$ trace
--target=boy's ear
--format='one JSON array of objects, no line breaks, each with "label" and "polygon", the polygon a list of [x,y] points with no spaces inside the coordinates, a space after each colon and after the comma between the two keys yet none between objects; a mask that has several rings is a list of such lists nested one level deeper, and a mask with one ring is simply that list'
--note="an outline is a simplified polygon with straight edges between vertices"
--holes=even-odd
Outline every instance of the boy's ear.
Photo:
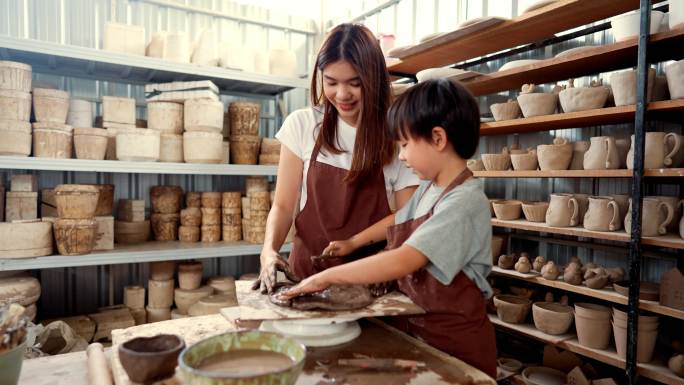
[{"label": "boy's ear", "polygon": [[444,149],[448,145],[448,140],[446,132],[443,127],[439,126],[435,126],[432,130],[432,141],[434,146],[436,146],[436,149],[440,151]]}]

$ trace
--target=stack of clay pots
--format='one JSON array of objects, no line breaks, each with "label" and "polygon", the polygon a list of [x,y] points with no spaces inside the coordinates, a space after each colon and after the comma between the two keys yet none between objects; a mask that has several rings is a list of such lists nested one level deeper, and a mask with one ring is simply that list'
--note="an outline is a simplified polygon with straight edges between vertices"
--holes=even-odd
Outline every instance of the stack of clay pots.
[{"label": "stack of clay pots", "polygon": [[106,159],[110,160],[114,160],[118,159],[116,150],[117,139],[116,139],[118,131],[135,129],[135,101],[134,99],[105,96],[102,99],[102,106],[103,112],[102,121],[102,125],[107,131],[108,142],[106,152]]},{"label": "stack of clay pots", "polygon": [[117,215],[118,219],[115,223],[115,242],[122,244],[130,244],[143,243],[149,239],[150,231],[150,221],[145,219],[145,200],[120,199],[119,202]]},{"label": "stack of clay pots", "polygon": [[260,106],[258,103],[244,102],[234,102],[229,105],[230,128],[230,149],[231,163],[238,164],[257,164],[261,140],[259,134],[260,112]]},{"label": "stack of clay pots", "polygon": [[36,157],[59,158],[63,159],[70,158],[72,154],[73,132],[72,126],[66,124],[67,117],[69,106],[69,94],[64,91],[52,89],[33,88],[33,96],[34,116],[36,121],[33,125],[33,155]]},{"label": "stack of clay pots", "polygon": [[37,310],[36,303],[41,295],[41,285],[38,279],[20,273],[16,275],[5,277],[0,277],[0,307],[13,303],[19,304],[25,307],[26,316],[33,321],[35,318]]},{"label": "stack of clay pots", "polygon": [[235,242],[242,239],[242,199],[240,192],[224,192],[222,195],[222,237],[224,242]]},{"label": "stack of clay pots", "polygon": [[[657,339],[658,331],[658,316],[639,315],[637,338],[637,363],[646,363],[651,361]],[[613,307],[613,330],[616,348],[619,358],[626,359],[627,343],[627,313],[621,311]]]},{"label": "stack of clay pots", "polygon": [[186,195],[186,208],[180,211],[180,219],[181,225],[178,231],[179,240],[182,242],[200,242],[200,227],[202,223],[201,202],[201,197],[200,193],[194,192],[188,192]]},{"label": "stack of clay pots", "polygon": [[150,278],[148,282],[148,304],[146,308],[147,322],[150,323],[171,319],[171,308],[174,298],[174,282],[175,262],[155,262],[150,264]]},{"label": "stack of clay pots", "polygon": [[28,156],[31,152],[31,146],[32,140],[30,120],[31,112],[31,90],[32,70],[31,66],[22,63],[6,61],[0,61],[0,117],[0,135],[3,139],[0,143],[0,155],[21,156]]},{"label": "stack of clay pots", "polygon": [[10,191],[6,193],[5,221],[9,222],[23,220],[33,220],[38,218],[38,206],[37,177],[34,175],[12,175],[11,180]]},{"label": "stack of clay pots", "polygon": [[266,222],[270,208],[270,193],[268,190],[268,183],[265,177],[248,177],[246,180],[246,198],[243,198],[242,211],[243,209],[243,239],[251,243],[263,243],[264,241]]},{"label": "stack of clay pots", "polygon": [[152,211],[151,220],[153,234],[156,241],[169,241],[178,239],[178,230],[180,218],[181,200],[183,196],[183,190],[178,186],[155,186],[150,189]]},{"label": "stack of clay pots", "polygon": [[98,188],[92,185],[65,184],[55,187],[55,196],[59,218],[54,223],[54,233],[58,250],[61,255],[79,255],[86,254],[92,251],[95,245],[97,236],[97,224],[95,217],[100,192]]},{"label": "stack of clay pots", "polygon": [[160,153],[159,160],[162,162],[184,162],[183,145],[183,139],[184,105],[180,103],[161,101],[147,102],[147,121],[148,129],[156,130],[160,132]]},{"label": "stack of clay pots", "polygon": [[220,163],[224,160],[223,139],[222,131],[223,127],[224,107],[223,102],[209,99],[187,99],[184,105],[184,120],[183,149],[185,162],[190,163]]},{"label": "stack of clay pots", "polygon": [[147,316],[145,308],[145,288],[141,286],[126,286],[124,289],[124,305],[127,307],[135,321],[136,326],[147,322]]},{"label": "stack of clay pots", "polygon": [[221,240],[221,226],[222,194],[219,192],[203,192],[201,195],[201,242],[217,242]]},{"label": "stack of clay pots", "polygon": [[259,159],[259,165],[276,165],[279,163],[281,143],[277,139],[271,138],[263,138],[261,144]]},{"label": "stack of clay pots", "polygon": [[174,318],[181,318],[188,315],[188,310],[203,298],[212,295],[214,291],[212,287],[207,285],[201,287],[202,277],[202,272],[203,268],[201,262],[186,262],[178,264],[178,279],[179,287],[174,290],[174,299],[176,306],[174,313]]},{"label": "stack of clay pots", "polygon": [[92,103],[86,100],[76,99],[71,99],[69,105],[69,110],[67,118],[67,124],[73,127],[73,135],[74,147],[76,158],[80,159],[101,160],[105,159],[108,142],[108,134],[107,130],[100,128],[93,128],[93,116]]},{"label": "stack of clay pots", "polygon": [[93,185],[98,191],[98,200],[95,215],[95,219],[97,227],[95,244],[93,248],[94,251],[111,250],[114,248],[114,228],[113,205],[114,194],[115,186],[112,184],[99,184],[97,185]]}]

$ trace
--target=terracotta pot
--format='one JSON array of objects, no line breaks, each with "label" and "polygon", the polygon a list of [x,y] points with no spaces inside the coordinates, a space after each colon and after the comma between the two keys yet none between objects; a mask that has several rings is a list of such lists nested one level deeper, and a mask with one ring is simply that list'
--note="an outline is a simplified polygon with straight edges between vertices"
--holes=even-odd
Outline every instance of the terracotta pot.
[{"label": "terracotta pot", "polygon": [[620,210],[618,204],[610,197],[589,197],[589,205],[587,213],[585,214],[583,223],[585,229],[596,231],[615,231],[621,229],[622,223],[620,215]]},{"label": "terracotta pot", "polygon": [[523,115],[519,105],[517,101],[509,101],[504,103],[496,103],[491,105],[490,108],[494,118],[497,121],[510,120],[519,118]]},{"label": "terracotta pot", "polygon": [[584,154],[588,151],[590,147],[590,143],[587,141],[577,141],[572,143],[573,147],[573,154],[571,162],[569,168],[571,170],[583,170]]},{"label": "terracotta pot", "polygon": [[98,128],[75,128],[73,131],[73,140],[77,159],[104,160],[107,146],[107,134],[106,130]]},{"label": "terracotta pot", "polygon": [[222,196],[220,192],[202,192],[201,195],[201,207],[206,208],[221,208]]},{"label": "terracotta pot", "polygon": [[90,219],[94,217],[96,212],[99,194],[99,189],[92,185],[63,184],[57,186],[54,191],[58,214],[60,218],[77,219]]},{"label": "terracotta pot", "polygon": [[31,124],[27,122],[7,120],[0,120],[0,135],[4,138],[0,143],[0,155],[17,156],[27,156],[31,153],[32,139],[32,133]]},{"label": "terracotta pot", "polygon": [[534,222],[545,222],[546,213],[549,206],[549,202],[522,202],[522,210],[524,214],[527,221]]},{"label": "terracotta pot", "polygon": [[495,214],[497,219],[504,220],[512,220],[519,219],[521,215],[522,202],[515,200],[502,200],[500,201],[496,201],[492,203]]},{"label": "terracotta pot", "polygon": [[244,135],[240,136],[230,136],[230,154],[232,163],[237,164],[257,164],[261,138],[260,136],[251,136]]},{"label": "terracotta pot", "polygon": [[585,170],[592,170],[615,169],[619,168],[621,163],[618,151],[616,145],[615,138],[610,136],[600,136],[590,138],[591,144],[589,150],[584,155],[584,159],[583,166]]},{"label": "terracotta pot", "polygon": [[182,226],[200,226],[202,219],[202,214],[200,209],[196,207],[189,207],[180,211],[180,222]]},{"label": "terracotta pot", "polygon": [[[650,362],[651,361],[657,338],[658,330],[644,330],[639,328],[637,335],[637,362],[642,363]],[[622,359],[626,359],[627,339],[627,328],[619,325],[615,322],[613,322],[613,330],[616,348],[618,356]]]},{"label": "terracotta pot", "polygon": [[213,294],[213,288],[209,286],[203,286],[198,288],[191,290],[176,288],[174,292],[174,301],[176,305],[178,312],[183,315],[186,315],[188,310],[190,306],[196,303],[201,299],[212,294]]},{"label": "terracotta pot", "polygon": [[186,290],[193,290],[199,288],[201,283],[202,275],[202,271],[203,267],[201,262],[185,262],[178,265],[178,279],[180,288]]},{"label": "terracotta pot", "polygon": [[53,89],[33,88],[33,96],[34,114],[37,122],[51,122],[65,124],[69,108],[69,94],[64,91]]},{"label": "terracotta pot", "polygon": [[179,241],[191,243],[195,242],[199,242],[200,238],[200,226],[185,226],[181,225],[178,229],[178,237]]},{"label": "terracotta pot", "polygon": [[[642,237],[650,237],[664,235],[667,233],[667,227],[672,220],[674,214],[672,208],[665,203],[657,199],[651,198],[644,198],[642,202]],[[628,213],[625,217],[624,224],[625,231],[629,234],[631,234],[631,199]]]},{"label": "terracotta pot", "polygon": [[37,157],[63,159],[71,159],[72,151],[73,138],[71,126],[55,123],[33,123],[33,156]]},{"label": "terracotta pot", "polygon": [[494,297],[494,303],[496,307],[498,317],[503,321],[509,323],[523,323],[526,319],[530,309],[532,302],[528,299],[512,295],[499,295]]},{"label": "terracotta pot", "polygon": [[554,93],[521,93],[517,98],[524,117],[527,118],[537,116],[541,116],[554,114],[556,111],[558,103],[558,95]]},{"label": "terracotta pot", "polygon": [[53,225],[55,239],[59,253],[62,255],[81,255],[90,253],[94,247],[96,239],[97,225],[94,219],[57,219]]},{"label": "terracotta pot", "polygon": [[555,138],[553,144],[549,145],[537,145],[537,152],[540,169],[543,171],[554,170],[567,170],[572,160],[573,152],[573,145],[564,138]]},{"label": "terracotta pot", "polygon": [[155,213],[169,214],[178,213],[180,210],[183,191],[179,186],[154,186],[150,189],[150,193],[152,210]]},{"label": "terracotta pot", "polygon": [[538,164],[537,154],[536,150],[529,150],[529,152],[524,154],[510,154],[511,162],[514,170],[537,170]]},{"label": "terracotta pot", "polygon": [[222,102],[209,99],[187,99],[184,104],[184,131],[201,131],[221,133],[223,128],[224,106]]},{"label": "terracotta pot", "polygon": [[666,73],[668,87],[671,99],[679,99],[684,98],[684,60],[680,60],[669,65],[665,69],[665,75]]},{"label": "terracotta pot", "polygon": [[[615,104],[616,106],[631,105],[636,104],[636,91],[637,87],[636,74],[636,70],[628,70],[620,72],[613,73],[610,78],[610,84],[613,92]],[[647,101],[651,102],[653,88],[655,81],[655,69],[648,69]]]},{"label": "terracotta pot", "polygon": [[467,161],[467,168],[474,172],[477,171],[484,171],[485,169],[483,161],[480,159],[471,159]]},{"label": "terracotta pot", "polygon": [[550,197],[549,207],[546,213],[545,221],[547,225],[555,227],[575,227],[578,223],[579,207],[577,199],[570,194],[551,194]]},{"label": "terracotta pot", "polygon": [[163,132],[161,133],[174,134],[179,135],[183,133],[183,115],[184,105],[180,103],[170,102],[147,102],[147,112],[148,128]]},{"label": "terracotta pot", "polygon": [[148,282],[148,306],[154,308],[169,308],[173,304],[174,288],[174,279],[162,280],[154,280],[150,279]]},{"label": "terracotta pot", "polygon": [[572,324],[574,316],[574,312],[572,307],[553,302],[537,302],[532,305],[533,318],[535,327],[545,333],[553,335],[560,335],[566,333]]},{"label": "terracotta pot", "polygon": [[605,306],[591,303],[575,303],[575,314],[578,315],[589,318],[604,319],[610,319],[611,313],[611,309]]},{"label": "terracotta pot", "polygon": [[173,278],[176,266],[176,262],[172,261],[162,261],[158,262],[150,262],[150,277],[152,280],[159,281],[171,280]]},{"label": "terracotta pot", "polygon": [[582,316],[576,313],[575,314],[575,321],[579,343],[583,346],[596,349],[606,349],[610,342],[610,331],[611,329],[610,318],[591,318]]},{"label": "terracotta pot", "polygon": [[118,353],[119,358],[124,369],[130,380],[137,383],[150,383],[173,375],[177,362],[177,358],[180,353],[185,347],[184,341],[178,336],[166,334],[160,334],[153,337],[140,337],[129,340],[119,346]]},{"label": "terracotta pot", "polygon": [[178,239],[178,230],[180,215],[178,214],[167,214],[153,213],[151,216],[151,224],[155,240],[160,241],[170,241]]},{"label": "terracotta pot", "polygon": [[260,104],[249,102],[234,102],[229,105],[228,112],[230,120],[230,136],[255,136],[259,134],[260,116]]},{"label": "terracotta pot", "polygon": [[183,133],[183,145],[184,159],[186,163],[215,164],[221,163],[223,159],[223,138],[221,133],[213,132],[192,131]]},{"label": "terracotta pot", "polygon": [[114,225],[115,227],[115,242],[122,244],[133,244],[142,243],[148,240],[150,235],[150,221],[135,222],[115,221]]},{"label": "terracotta pot", "polygon": [[501,154],[482,154],[481,158],[487,171],[503,171],[507,170],[511,168],[511,160],[510,155],[507,148],[504,147]]},{"label": "terracotta pot", "polygon": [[566,113],[602,108],[606,103],[610,90],[606,87],[600,86],[598,87],[589,87],[567,88],[559,93],[559,98],[562,109]]}]

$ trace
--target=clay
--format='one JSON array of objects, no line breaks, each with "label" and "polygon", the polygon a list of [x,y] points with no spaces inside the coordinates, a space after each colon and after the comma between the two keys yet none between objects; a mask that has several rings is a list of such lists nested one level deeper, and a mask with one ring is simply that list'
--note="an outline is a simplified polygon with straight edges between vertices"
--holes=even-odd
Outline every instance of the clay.
[{"label": "clay", "polygon": [[95,245],[97,225],[95,219],[59,219],[53,225],[55,238],[58,250],[61,255],[80,255],[90,253]]},{"label": "clay", "polygon": [[[217,164],[222,162],[224,156],[222,133],[214,132],[192,131],[188,131],[183,134],[183,155],[186,163]],[[256,164],[256,161],[251,164]],[[231,147],[231,153],[233,152]]]},{"label": "clay", "polygon": [[229,105],[228,112],[230,120],[230,136],[241,136],[245,135],[252,136],[258,135],[260,119],[260,106],[258,103],[246,102],[234,102]]},{"label": "clay", "polygon": [[574,285],[581,285],[583,279],[582,277],[581,266],[575,262],[570,262],[564,270],[563,275],[563,279],[566,283]]},{"label": "clay", "polygon": [[169,320],[171,319],[171,311],[170,307],[159,308],[155,308],[148,306],[146,308],[146,315],[147,323],[152,323]]},{"label": "clay", "polygon": [[92,218],[95,214],[97,206],[99,191],[96,187],[89,185],[65,184],[59,185],[55,188],[55,196],[59,218],[78,219],[85,219]]},{"label": "clay", "polygon": [[605,270],[608,275],[609,281],[610,282],[612,283],[617,282],[623,280],[625,275],[625,271],[623,268],[619,267],[614,267],[616,268],[606,268]]},{"label": "clay", "polygon": [[471,170],[472,172],[479,171],[485,171],[484,162],[480,159],[471,159],[467,161],[467,168]]},{"label": "clay", "polygon": [[97,205],[94,216],[113,216],[113,206],[115,185],[111,184],[95,184],[94,186],[99,192],[98,196]]},{"label": "clay", "polygon": [[220,208],[222,203],[222,196],[220,192],[201,192],[201,208]]},{"label": "clay", "polygon": [[122,244],[130,244],[143,243],[149,239],[151,229],[150,226],[150,221],[133,222],[119,221],[115,221],[114,226],[115,242]]},{"label": "clay", "polygon": [[186,290],[193,290],[199,288],[201,283],[203,266],[201,262],[185,262],[178,265],[178,279],[180,288]]},{"label": "clay", "polygon": [[545,223],[550,226],[559,227],[572,227],[578,225],[579,209],[579,205],[577,200],[572,194],[551,194],[550,197],[549,207],[546,213]]},{"label": "clay", "polygon": [[[674,159],[682,147],[680,136],[674,133],[656,132],[647,132],[645,138],[645,148],[644,169],[657,169],[665,167],[663,166],[671,167]],[[628,169],[633,169],[634,155],[634,135],[631,135],[631,146],[627,154],[626,163]],[[668,142],[672,143],[672,147],[668,149]]]},{"label": "clay", "polygon": [[139,337],[128,341],[120,345],[118,351],[119,359],[130,380],[134,382],[146,383],[172,376],[177,365],[177,358],[180,353],[185,347],[184,341],[179,336],[164,334],[160,334],[153,337]]},{"label": "clay", "polygon": [[105,355],[103,350],[103,346],[99,343],[95,343],[88,346],[87,350],[88,364],[88,381],[90,385],[112,385],[113,381]]},{"label": "clay", "polygon": [[233,226],[228,225],[224,225],[222,229],[222,240],[225,242],[236,242],[242,240],[242,234],[243,230],[241,225]]},{"label": "clay", "polygon": [[549,261],[542,267],[541,272],[542,277],[548,280],[556,280],[560,274],[558,267],[557,267],[553,261]]},{"label": "clay", "polygon": [[172,241],[178,239],[178,231],[180,215],[178,214],[167,214],[153,213],[151,216],[151,220],[152,228],[155,240],[160,241]]},{"label": "clay", "polygon": [[672,209],[673,213],[673,217],[670,223],[666,228],[668,232],[672,232],[677,233],[678,227],[681,217],[679,206],[680,206],[680,201],[679,197],[675,196],[648,196],[645,198],[655,198],[664,203]]},{"label": "clay", "polygon": [[617,203],[610,197],[589,197],[589,205],[583,221],[583,225],[585,229],[596,231],[614,231],[619,230],[622,226],[622,221],[620,215],[620,209]]},{"label": "clay", "polygon": [[526,257],[521,257],[515,264],[515,270],[521,273],[528,273],[531,269],[531,265],[529,259]]},{"label": "clay", "polygon": [[221,207],[224,209],[237,209],[241,208],[241,192],[237,191],[232,192],[223,192],[222,195]]},{"label": "clay", "polygon": [[[627,70],[625,71],[613,73],[610,78],[610,83],[616,106],[631,105],[636,104],[637,75],[636,70]],[[647,101],[651,101],[653,88],[655,81],[655,70],[649,67],[648,72]]]},{"label": "clay", "polygon": [[504,237],[496,235],[493,235],[492,238],[491,248],[492,252],[492,258],[493,264],[497,264],[498,260],[497,256],[499,256],[503,247],[504,241]]},{"label": "clay", "polygon": [[620,155],[617,148],[615,138],[611,136],[599,136],[590,138],[590,148],[584,155],[583,169],[589,170],[617,169],[621,166]]},{"label": "clay", "polygon": [[141,286],[125,286],[124,289],[124,303],[126,307],[133,309],[144,309],[145,303],[145,288]]},{"label": "clay", "polygon": [[211,208],[201,207],[201,226],[215,226],[221,224],[221,212],[219,208]]},{"label": "clay", "polygon": [[257,135],[243,135],[239,136],[230,136],[230,153],[231,163],[238,164],[245,164],[252,165],[257,164],[260,145],[261,137]]},{"label": "clay", "polygon": [[106,122],[128,124],[135,124],[136,117],[135,108],[135,99],[122,97],[102,96],[103,121]]},{"label": "clay", "polygon": [[[653,326],[639,322],[639,325],[637,333],[637,354],[636,361],[639,363],[646,363],[651,361],[655,346],[658,332],[657,323]],[[617,354],[622,359],[626,359],[627,341],[627,328],[626,321],[621,321],[617,319],[613,323],[613,330]]]},{"label": "clay", "polygon": [[546,261],[545,257],[541,256],[537,256],[534,261],[533,264],[533,270],[538,272],[542,272],[541,271],[543,267],[546,263]]},{"label": "clay", "polygon": [[230,374],[231,377],[236,376],[258,376],[277,371],[282,371],[289,368],[293,365],[293,361],[288,355],[267,350],[245,349],[238,349],[215,354],[204,359],[195,367],[197,369],[217,374]]},{"label": "clay", "polygon": [[117,214],[118,220],[125,222],[143,222],[145,219],[145,200],[140,200],[120,199],[118,205]]},{"label": "clay", "polygon": [[215,294],[204,297],[194,304],[188,309],[188,314],[191,316],[197,316],[214,314],[218,314],[222,308],[236,306],[237,302],[235,296],[219,294]]},{"label": "clay", "polygon": [[596,268],[600,266],[592,262],[585,263],[587,264],[582,265],[582,274],[583,276],[586,272],[588,270]]},{"label": "clay", "polygon": [[150,190],[150,194],[152,206],[152,211],[155,213],[170,214],[178,213],[180,210],[183,191],[180,186],[153,186]]},{"label": "clay", "polygon": [[557,303],[551,302],[537,302],[532,307],[534,324],[536,328],[545,333],[553,335],[560,335],[566,333],[570,327],[573,321],[573,317],[574,313],[571,307]]},{"label": "clay", "polygon": [[185,197],[186,207],[191,208],[191,207],[196,208],[200,208],[201,206],[201,193],[199,192],[187,192]]},{"label": "clay", "polygon": [[209,286],[203,286],[198,288],[190,290],[180,289],[182,288],[176,288],[174,292],[174,301],[176,305],[178,312],[182,315],[186,315],[190,306],[196,303],[201,299],[212,294],[213,294],[213,289]]},{"label": "clay", "polygon": [[514,170],[519,171],[526,171],[537,170],[538,166],[538,159],[536,150],[532,149],[528,149],[528,152],[521,154],[511,153],[511,162]]},{"label": "clay", "polygon": [[158,262],[150,262],[150,279],[160,281],[165,280],[169,280],[173,279],[174,274],[176,266],[176,262],[170,261],[162,261]]},{"label": "clay", "polygon": [[668,364],[668,368],[679,377],[684,377],[684,354],[677,354],[669,359]]},{"label": "clay", "polygon": [[148,303],[149,307],[161,309],[170,307],[173,303],[174,291],[174,279],[162,280],[154,280],[150,279],[148,282]]},{"label": "clay", "polygon": [[590,147],[590,143],[587,141],[577,141],[572,143],[573,147],[573,151],[572,160],[569,167],[570,170],[583,170],[584,154],[588,151]]},{"label": "clay", "polygon": [[534,222],[545,222],[546,213],[549,206],[549,202],[522,202],[522,210],[524,214],[527,221]]},{"label": "clay", "polygon": [[558,95],[562,109],[566,113],[601,108],[605,105],[609,94],[609,89],[603,86],[602,80],[592,82],[590,87],[574,87],[574,79],[569,79],[567,88],[561,91]]},{"label": "clay", "polygon": [[553,345],[548,344],[544,346],[543,353],[543,366],[559,370],[567,373],[577,366],[582,366],[583,362],[577,354],[566,350],[561,351]]},{"label": "clay", "polygon": [[[657,283],[647,282],[640,282],[639,300],[657,301],[659,298],[660,287]],[[628,298],[629,286],[629,280],[624,280],[622,281],[614,282],[613,287],[616,292]]]},{"label": "clay", "polygon": [[33,88],[33,108],[35,117],[37,122],[49,122],[65,124],[69,108],[69,94],[64,91],[52,89],[38,88]]},{"label": "clay", "polygon": [[196,207],[189,207],[180,211],[180,222],[182,226],[200,226],[202,223],[202,214],[200,209]]},{"label": "clay", "polygon": [[501,255],[498,259],[498,266],[503,269],[511,269],[513,268],[515,263],[515,259],[513,255]]},{"label": "clay", "polygon": [[161,135],[159,131],[140,128],[129,128],[125,129],[118,129],[116,133],[116,159],[123,161],[147,161],[155,162],[159,160],[161,149]]},{"label": "clay", "polygon": [[596,349],[606,349],[610,341],[610,331],[611,327],[610,322],[610,309],[604,306],[592,304],[577,303],[575,306],[575,320],[578,338],[580,345]]},{"label": "clay", "polygon": [[[673,219],[674,213],[671,206],[655,198],[647,198],[642,199],[642,237],[652,237],[667,234],[667,227]],[[625,231],[629,234],[631,234],[631,214],[625,215],[624,225]],[[628,212],[631,213],[631,199]]]},{"label": "clay", "polygon": [[522,211],[522,202],[517,200],[500,200],[492,203],[495,215],[496,215],[497,219],[504,220],[514,220],[520,218]]},{"label": "clay", "polygon": [[178,229],[178,237],[180,242],[185,242],[192,243],[200,241],[200,226],[185,226],[181,225]]},{"label": "clay", "polygon": [[178,134],[166,134],[162,133],[160,136],[160,145],[159,162],[171,162],[180,163],[184,162],[183,143],[183,136]]},{"label": "clay", "polygon": [[554,114],[556,112],[558,101],[558,97],[557,93],[538,93],[534,92],[535,88],[535,84],[526,84],[522,86],[521,93],[518,95],[517,100],[525,118]]},{"label": "clay", "polygon": [[482,154],[481,158],[487,171],[503,171],[507,170],[511,168],[511,160],[510,155],[508,150],[505,146],[500,154]]},{"label": "clay", "polygon": [[[71,158],[73,140],[70,126],[62,125],[61,129],[38,128],[39,123],[33,123],[33,156],[38,157],[62,159],[67,159]],[[48,123],[51,127],[57,123]]]},{"label": "clay", "polygon": [[147,102],[147,108],[148,128],[158,130],[162,132],[162,134],[166,133],[179,135],[183,133],[183,113],[184,105],[180,103],[168,102]]},{"label": "clay", "polygon": [[276,289],[269,297],[270,301],[278,306],[289,307],[299,310],[313,310],[317,309],[334,311],[360,309],[373,303],[374,299],[368,287],[364,285],[333,285],[320,292],[298,296],[290,300],[283,300],[279,297],[279,293],[289,290],[289,286],[285,285]]},{"label": "clay", "polygon": [[592,383],[587,377],[579,366],[578,366],[568,373],[567,378],[567,383],[570,385],[591,385]]},{"label": "clay", "polygon": [[669,65],[665,68],[665,72],[667,80],[668,87],[671,99],[679,99],[684,98],[684,60],[680,60]]},{"label": "clay", "polygon": [[661,305],[681,310],[684,310],[684,276],[678,268],[675,267],[664,273],[661,278],[661,283],[659,300]]},{"label": "clay", "polygon": [[509,100],[508,102],[502,103],[495,103],[490,106],[491,111],[495,120],[498,121],[516,119],[522,116],[522,112],[520,106],[518,102],[514,100]]},{"label": "clay", "polygon": [[542,171],[555,170],[566,170],[570,165],[573,155],[573,145],[564,138],[555,138],[552,145],[537,145],[537,153],[539,166]]},{"label": "clay", "polygon": [[592,289],[601,289],[607,285],[608,281],[608,275],[604,268],[600,267],[598,268],[590,269],[586,271],[584,275],[585,281],[586,286]]},{"label": "clay", "polygon": [[494,298],[494,303],[496,307],[498,316],[503,322],[512,323],[523,323],[527,317],[532,304],[532,302],[528,299],[512,295],[499,295]]},{"label": "clay", "polygon": [[201,242],[217,242],[221,240],[221,225],[206,225],[201,227]]}]

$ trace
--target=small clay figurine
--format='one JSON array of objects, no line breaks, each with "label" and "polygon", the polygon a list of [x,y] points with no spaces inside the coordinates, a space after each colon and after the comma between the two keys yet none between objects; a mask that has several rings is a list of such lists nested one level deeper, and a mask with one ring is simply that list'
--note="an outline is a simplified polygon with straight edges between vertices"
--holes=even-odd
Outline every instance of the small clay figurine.
[{"label": "small clay figurine", "polygon": [[533,270],[539,272],[540,272],[546,261],[545,257],[541,256],[537,256],[534,261],[533,264]]},{"label": "small clay figurine", "polygon": [[585,280],[585,285],[590,288],[595,289],[601,289],[607,285],[609,277],[605,269],[601,267],[591,269],[587,270],[584,276]]},{"label": "small clay figurine", "polygon": [[498,266],[503,269],[510,269],[514,268],[515,260],[513,255],[504,255],[506,254],[499,256],[498,262]]},{"label": "small clay figurine", "polygon": [[593,269],[598,267],[600,266],[592,262],[588,262],[588,263],[582,266],[582,274],[586,274],[586,271],[590,269]]},{"label": "small clay figurine", "polygon": [[576,262],[570,262],[566,267],[564,271],[563,278],[566,283],[574,285],[581,285],[583,278],[581,273],[581,269],[580,265]]},{"label": "small clay figurine", "polygon": [[531,266],[530,262],[528,258],[524,256],[521,256],[518,261],[515,265],[515,270],[521,273],[527,273],[531,270]]},{"label": "small clay figurine", "polygon": [[554,262],[553,261],[549,261],[542,267],[541,271],[542,277],[548,280],[556,280],[560,274],[560,272],[558,268]]},{"label": "small clay figurine", "polygon": [[620,281],[624,279],[625,272],[623,268],[621,267],[615,267],[613,268],[609,268],[605,269],[609,277],[609,281],[612,283]]}]

